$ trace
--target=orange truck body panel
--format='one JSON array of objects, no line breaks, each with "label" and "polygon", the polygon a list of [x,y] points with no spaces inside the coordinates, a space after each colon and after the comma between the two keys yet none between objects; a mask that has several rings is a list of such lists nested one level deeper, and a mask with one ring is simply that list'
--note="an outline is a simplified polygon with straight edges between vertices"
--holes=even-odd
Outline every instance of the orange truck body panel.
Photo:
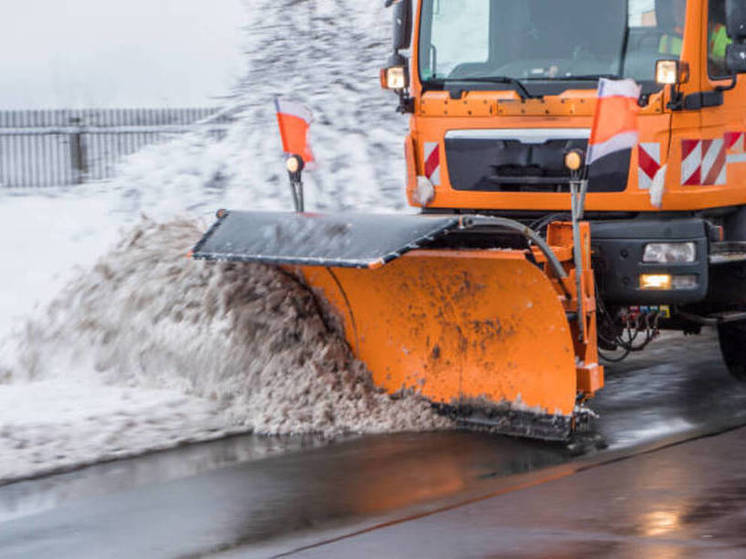
[{"label": "orange truck body panel", "polygon": [[[523,100],[512,90],[479,91],[465,91],[459,99],[451,99],[447,91],[423,91],[418,71],[418,49],[414,48],[412,64],[412,92],[414,99],[414,113],[411,119],[411,145],[407,150],[408,164],[416,171],[408,176],[409,202],[414,206],[420,205],[413,195],[417,175],[425,176],[424,145],[438,142],[441,156],[440,185],[435,188],[435,196],[428,208],[484,210],[536,210],[565,211],[571,208],[567,193],[491,192],[455,190],[450,181],[444,145],[445,135],[448,131],[510,129],[590,129],[596,105],[595,89],[569,90],[555,96]],[[639,150],[633,150],[627,187],[623,192],[589,193],[586,204],[587,211],[635,211],[639,212],[688,211],[746,204],[746,158],[728,158],[726,185],[683,184],[682,175],[682,146],[685,141],[723,140],[728,133],[746,133],[746,81],[740,79],[735,89],[725,92],[725,104],[698,110],[672,111],[667,108],[672,93],[668,87],[651,96],[648,106],[641,109],[638,121],[641,144],[658,144],[663,161],[669,162],[662,208],[653,206],[647,189],[641,188],[638,178]],[[728,86],[729,80],[711,81],[707,71],[707,0],[689,0],[681,61],[689,65],[690,79],[680,87],[683,94],[712,91],[718,86]],[[414,45],[419,44],[419,26],[415,26]],[[416,13],[418,22],[421,9],[421,2]]]}]

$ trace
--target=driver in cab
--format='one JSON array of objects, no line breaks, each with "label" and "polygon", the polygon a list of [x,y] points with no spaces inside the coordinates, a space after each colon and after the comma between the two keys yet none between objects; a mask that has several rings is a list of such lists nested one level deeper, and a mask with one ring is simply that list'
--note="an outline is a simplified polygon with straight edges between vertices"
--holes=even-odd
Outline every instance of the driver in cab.
[{"label": "driver in cab", "polygon": [[[656,11],[655,16],[661,26],[669,28],[661,38],[659,45],[659,53],[663,55],[681,56],[683,48],[683,38],[686,16],[687,0],[656,0]],[[710,5],[708,59],[715,64],[723,64],[726,56],[726,48],[732,41],[728,36],[725,21],[725,13],[724,0],[711,0]],[[664,22],[670,22],[667,27]]]},{"label": "driver in cab", "polygon": [[661,37],[659,45],[659,53],[665,55],[681,56],[683,48],[683,38],[686,14],[687,0],[656,0],[656,10],[653,16],[657,21],[658,25],[664,28],[668,27],[665,34]]}]

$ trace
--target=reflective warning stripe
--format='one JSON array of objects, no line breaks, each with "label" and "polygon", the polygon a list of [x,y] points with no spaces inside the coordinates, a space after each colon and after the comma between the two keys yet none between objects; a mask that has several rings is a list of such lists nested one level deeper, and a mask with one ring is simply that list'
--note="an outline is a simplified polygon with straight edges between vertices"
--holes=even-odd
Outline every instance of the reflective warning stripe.
[{"label": "reflective warning stripe", "polygon": [[440,154],[439,143],[435,142],[424,142],[424,166],[425,176],[430,180],[433,185],[438,186],[440,185]]},{"label": "reflective warning stripe", "polygon": [[742,163],[746,162],[746,153],[742,153],[740,154],[730,154],[727,156],[727,160],[728,164],[737,163]]},{"label": "reflective warning stripe", "polygon": [[746,152],[746,145],[745,141],[746,135],[744,132],[727,132],[725,135],[725,139],[726,147],[729,153],[742,153]]},{"label": "reflective warning stripe", "polygon": [[701,140],[682,140],[681,182],[682,185],[701,185],[701,172],[702,150]]},{"label": "reflective warning stripe", "polygon": [[639,159],[638,172],[638,188],[645,190],[649,190],[652,185],[654,178],[661,168],[661,147],[660,143],[641,143],[638,147],[638,155]]},{"label": "reflective warning stripe", "polygon": [[726,133],[724,137],[727,151],[727,163],[730,164],[746,162],[746,133],[739,131],[731,131]]},{"label": "reflective warning stripe", "polygon": [[726,184],[726,169],[727,155],[723,138],[714,140],[703,140],[703,156],[702,171],[703,185],[721,185]]},{"label": "reflective warning stripe", "polygon": [[703,140],[691,140],[687,139],[682,141],[681,184],[686,186],[701,185],[723,185],[727,183],[727,155],[725,139]]}]

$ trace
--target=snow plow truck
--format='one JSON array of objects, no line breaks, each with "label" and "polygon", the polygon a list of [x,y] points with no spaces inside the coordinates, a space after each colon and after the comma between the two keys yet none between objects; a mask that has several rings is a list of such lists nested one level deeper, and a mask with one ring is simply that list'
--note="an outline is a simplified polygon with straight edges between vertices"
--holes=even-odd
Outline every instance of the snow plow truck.
[{"label": "snow plow truck", "polygon": [[[410,132],[405,141],[407,198],[417,212],[404,215],[286,213],[221,210],[216,223],[193,250],[194,258],[217,261],[258,262],[280,267],[302,279],[337,320],[355,356],[366,364],[375,382],[389,393],[415,392],[459,422],[486,425],[509,435],[564,441],[585,428],[593,415],[588,403],[605,382],[601,357],[613,361],[645,348],[661,329],[694,334],[709,325],[717,329],[725,362],[733,376],[746,382],[746,77],[746,2],[737,0],[385,0],[394,9],[394,51],[381,74],[382,86],[398,94],[398,110],[410,118]],[[635,85],[634,143],[624,149],[597,151],[592,165],[587,158],[601,100],[598,80],[633,80]],[[304,163],[302,155],[290,154],[287,167],[296,186]]]}]

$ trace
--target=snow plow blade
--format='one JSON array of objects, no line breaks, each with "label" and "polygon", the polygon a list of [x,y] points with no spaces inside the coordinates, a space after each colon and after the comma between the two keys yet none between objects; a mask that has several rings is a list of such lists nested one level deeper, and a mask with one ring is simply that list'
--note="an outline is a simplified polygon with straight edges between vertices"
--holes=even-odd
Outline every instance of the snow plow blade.
[{"label": "snow plow blade", "polygon": [[489,426],[506,434],[552,440],[566,440],[577,424],[576,403],[601,386],[599,366],[579,367],[576,329],[572,326],[572,288],[560,256],[539,239],[540,249],[528,247],[529,234],[519,223],[493,218],[454,216],[440,217],[348,214],[321,216],[281,213],[224,212],[194,250],[194,258],[275,264],[298,272],[318,297],[326,301],[341,320],[346,338],[356,357],[368,366],[375,383],[393,395],[406,390],[416,392],[459,421]]},{"label": "snow plow blade", "polygon": [[194,255],[198,258],[235,261],[361,268],[375,268],[393,260],[405,253],[435,240],[458,226],[460,220],[455,216],[424,218],[417,216],[357,214],[322,215],[275,212],[232,212],[219,212],[219,220],[195,248]]}]

